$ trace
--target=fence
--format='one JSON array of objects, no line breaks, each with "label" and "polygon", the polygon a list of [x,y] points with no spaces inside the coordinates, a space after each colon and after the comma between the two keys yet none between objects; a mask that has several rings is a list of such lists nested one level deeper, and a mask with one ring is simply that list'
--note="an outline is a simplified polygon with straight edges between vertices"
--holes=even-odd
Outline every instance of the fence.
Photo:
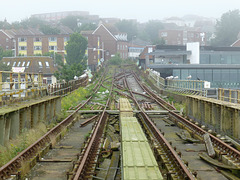
[{"label": "fence", "polygon": [[79,88],[81,86],[86,86],[88,82],[88,77],[87,75],[82,77],[81,78],[80,76],[78,80],[74,80],[67,82],[59,83],[48,85],[48,94],[51,95],[59,95],[64,96],[68,94],[70,92],[74,91],[74,90]]},{"label": "fence", "polygon": [[173,91],[180,92],[178,93],[191,94],[195,94],[207,97],[207,91],[204,87],[204,85],[205,81],[191,80],[166,80],[166,89]]},{"label": "fence", "polygon": [[37,73],[39,74],[33,73],[23,73],[19,72],[19,73],[7,71],[0,71],[0,105],[3,105],[7,102],[12,102],[17,100],[17,101],[22,98],[31,98],[34,96],[39,96],[43,95],[43,92],[47,90],[47,86],[42,83],[42,79],[43,79],[42,73]]},{"label": "fence", "polygon": [[149,73],[149,77],[154,80],[154,81],[159,88],[165,89],[179,93],[186,94],[195,94],[203,96],[207,96],[207,89],[204,88],[204,85],[206,81],[192,80],[183,80],[171,79],[167,79],[165,80],[164,78],[160,77],[160,73],[156,71],[152,70],[149,70],[148,73]]},{"label": "fence", "polygon": [[218,99],[224,101],[235,103],[240,103],[240,90],[232,89],[227,89],[219,88],[218,91]]},{"label": "fence", "polygon": [[6,105],[24,100],[29,99],[40,97],[48,95],[65,95],[70,92],[80,87],[81,86],[85,86],[88,82],[88,76],[86,75],[81,76],[78,80],[74,80],[67,82],[63,83],[59,83],[48,85],[43,83],[43,74],[41,73],[23,73],[21,72],[17,73],[9,71],[0,71],[0,106]]}]

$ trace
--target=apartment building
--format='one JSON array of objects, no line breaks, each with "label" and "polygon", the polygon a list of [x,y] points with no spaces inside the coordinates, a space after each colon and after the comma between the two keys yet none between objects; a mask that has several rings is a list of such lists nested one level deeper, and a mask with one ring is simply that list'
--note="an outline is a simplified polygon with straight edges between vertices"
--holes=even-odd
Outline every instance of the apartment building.
[{"label": "apartment building", "polygon": [[187,43],[194,42],[199,42],[201,46],[205,46],[206,44],[205,32],[198,31],[192,30],[160,30],[159,33],[159,37],[164,39],[166,45],[186,45]]},{"label": "apartment building", "polygon": [[55,52],[60,54],[64,57],[65,53],[66,55],[65,47],[70,36],[73,32],[72,30],[67,27],[63,26],[59,27],[60,32],[59,34],[47,35],[42,32],[38,29],[33,29],[31,28],[27,29],[13,30],[15,29],[7,30],[0,30],[0,45],[5,49],[11,49],[15,55],[16,56],[28,56],[41,55],[48,52]]}]

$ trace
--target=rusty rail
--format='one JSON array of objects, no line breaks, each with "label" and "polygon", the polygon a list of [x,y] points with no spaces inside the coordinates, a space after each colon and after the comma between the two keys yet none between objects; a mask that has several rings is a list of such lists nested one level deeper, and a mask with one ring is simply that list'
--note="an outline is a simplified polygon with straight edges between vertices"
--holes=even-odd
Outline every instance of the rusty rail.
[{"label": "rusty rail", "polygon": [[[179,170],[178,172],[180,173],[179,176],[181,175],[184,179],[189,180],[194,180],[196,179],[193,174],[189,171],[176,152],[165,138],[147,115],[142,109],[137,101],[134,96],[132,91],[129,87],[127,80],[126,80],[126,84],[129,91],[131,95],[133,100],[141,112],[141,114],[144,119],[146,124],[147,124],[154,136],[161,145],[167,148],[168,154],[170,156],[171,156],[172,161],[176,164]],[[137,77],[136,80],[137,81],[138,81]],[[126,79],[126,77],[124,78]]]},{"label": "rusty rail", "polygon": [[[109,105],[110,101],[110,98],[112,94],[113,86],[113,82],[114,78],[112,78],[112,84],[108,99],[105,107],[99,119],[96,123],[96,125],[88,143],[87,146],[80,157],[78,161],[79,162],[76,172],[73,173],[73,178],[71,178],[75,180],[82,179],[87,179],[87,177],[91,177],[91,176],[94,172],[94,170],[92,166],[96,163],[96,158],[98,154],[97,150],[98,151],[100,143],[103,134],[105,123],[106,125],[107,115],[106,110]],[[100,86],[102,84],[101,82]]]},{"label": "rusty rail", "polygon": [[[37,154],[39,150],[46,146],[46,144],[52,143],[51,142],[51,137],[58,135],[61,131],[71,123],[74,119],[75,114],[91,100],[92,96],[88,98],[85,103],[82,104],[77,106],[78,108],[71,114],[56,126],[53,128],[43,136],[30,146],[24,150],[15,157],[10,161],[6,164],[0,168],[0,179],[5,179],[12,175],[13,174],[17,174],[18,169],[22,166],[22,162],[25,162],[30,159]],[[100,81],[101,83],[105,74],[104,72],[103,74]],[[98,86],[98,88],[93,92],[96,93],[98,89],[101,86]]]},{"label": "rusty rail", "polygon": [[[167,107],[162,103],[158,101],[158,100],[162,98],[158,97],[157,103],[162,106],[165,110],[169,111],[169,114],[170,118],[171,118],[177,122],[183,123],[182,124],[193,132],[201,137],[208,132],[204,130],[193,123],[184,118]],[[234,162],[239,163],[240,159],[240,152],[234,148],[224,142],[213,135],[211,134],[209,134],[215,148],[219,149],[222,153],[223,154],[227,154]],[[143,85],[146,91],[150,93],[150,94],[154,94],[154,93],[150,91],[147,87],[148,86]],[[135,76],[137,80],[137,76],[135,74]],[[157,96],[156,94],[154,97]]]}]

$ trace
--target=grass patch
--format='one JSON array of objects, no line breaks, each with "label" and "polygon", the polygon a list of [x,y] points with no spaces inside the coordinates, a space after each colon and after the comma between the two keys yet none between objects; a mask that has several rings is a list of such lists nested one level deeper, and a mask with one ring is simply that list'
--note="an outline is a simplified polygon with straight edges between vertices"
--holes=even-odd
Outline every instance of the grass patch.
[{"label": "grass patch", "polygon": [[28,130],[24,130],[21,135],[16,138],[17,139],[11,140],[9,141],[6,146],[0,146],[0,167],[7,163],[8,162],[33,143],[41,137],[47,132],[47,128],[45,124],[43,123],[39,123],[35,128]]},{"label": "grass patch", "polygon": [[67,96],[63,97],[61,101],[62,109],[64,109],[64,111],[67,111],[70,107],[74,107],[79,104],[82,100],[86,99],[86,97],[89,93],[89,91],[82,87],[80,87],[80,88],[73,92]]}]

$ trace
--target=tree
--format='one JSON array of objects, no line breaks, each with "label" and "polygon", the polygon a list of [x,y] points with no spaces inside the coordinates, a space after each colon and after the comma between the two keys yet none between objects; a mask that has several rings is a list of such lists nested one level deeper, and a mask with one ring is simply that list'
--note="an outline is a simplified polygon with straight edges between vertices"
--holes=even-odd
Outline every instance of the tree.
[{"label": "tree", "polygon": [[121,20],[123,21],[118,21],[120,22],[116,23],[116,27],[120,30],[118,31],[124,32],[128,34],[128,40],[132,40],[132,36],[133,37],[137,35],[137,23],[135,21],[131,20]]},{"label": "tree", "polygon": [[60,32],[60,30],[59,29],[55,27],[51,27],[50,25],[42,25],[41,24],[40,29],[45,35],[53,35],[61,33]]},{"label": "tree", "polygon": [[44,56],[49,56],[53,58],[54,62],[54,64],[57,64],[59,66],[63,66],[64,62],[63,64],[63,56],[62,55],[55,52],[47,52],[42,55]]},{"label": "tree", "polygon": [[85,54],[87,47],[87,40],[83,36],[78,33],[75,33],[71,35],[67,45],[66,48],[67,54],[66,61],[67,59],[67,64],[61,66],[58,71],[53,74],[58,78],[56,79],[63,79],[67,81],[68,81],[74,78],[74,76],[79,76],[83,74],[83,72],[87,67],[87,57],[86,59]]},{"label": "tree", "polygon": [[3,57],[12,57],[13,55],[13,54],[12,50],[4,50],[0,45],[0,59],[1,61]]},{"label": "tree", "polygon": [[61,23],[65,26],[69,27],[71,30],[76,31],[76,30],[78,26],[78,19],[80,19],[83,17],[73,16],[69,16],[65,17],[65,18],[61,20]]},{"label": "tree", "polygon": [[154,45],[165,45],[166,44],[165,39],[161,37],[162,38],[158,38],[155,40],[153,42]]},{"label": "tree", "polygon": [[149,21],[148,21],[144,29],[144,33],[146,33],[148,37],[148,39],[152,42],[153,42],[157,39],[159,38],[159,30],[163,29],[164,27],[162,23],[160,21],[156,20],[151,20]]},{"label": "tree", "polygon": [[237,36],[240,31],[240,14],[239,10],[234,10],[223,14],[221,17],[221,18],[217,23],[215,29],[216,27],[216,33],[215,31],[216,38],[213,39],[211,43],[211,45],[216,46],[229,46],[237,40]]},{"label": "tree", "polygon": [[87,39],[78,33],[75,33],[71,35],[67,45],[66,46],[67,56],[66,58],[67,62],[69,65],[75,63],[81,63],[85,54],[87,47]]},{"label": "tree", "polygon": [[79,32],[84,31],[95,30],[97,27],[97,25],[92,23],[84,23],[77,28],[77,32],[81,33]]}]

